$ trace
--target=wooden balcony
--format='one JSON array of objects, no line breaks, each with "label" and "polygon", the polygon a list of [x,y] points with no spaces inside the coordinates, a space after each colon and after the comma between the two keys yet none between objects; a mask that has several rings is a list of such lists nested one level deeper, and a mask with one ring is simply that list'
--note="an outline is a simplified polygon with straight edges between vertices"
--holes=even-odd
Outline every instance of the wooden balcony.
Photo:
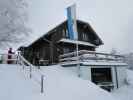
[{"label": "wooden balcony", "polygon": [[93,61],[100,62],[124,62],[124,56],[119,55],[115,55],[106,53],[101,53],[93,51],[81,50],[77,52],[76,51],[74,52],[67,53],[59,56],[59,60],[61,63],[66,62],[78,62],[76,61],[81,62]]}]

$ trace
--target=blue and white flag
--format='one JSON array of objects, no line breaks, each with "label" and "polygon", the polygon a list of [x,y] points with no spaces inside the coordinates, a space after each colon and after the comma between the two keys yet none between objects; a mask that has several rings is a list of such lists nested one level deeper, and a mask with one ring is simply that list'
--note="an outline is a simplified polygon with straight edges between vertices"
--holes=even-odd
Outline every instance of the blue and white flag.
[{"label": "blue and white flag", "polygon": [[68,23],[67,21],[68,28],[68,32],[69,38],[73,40],[77,40],[78,38],[77,32],[77,28],[76,15],[76,5],[75,4],[67,8],[67,13]]}]

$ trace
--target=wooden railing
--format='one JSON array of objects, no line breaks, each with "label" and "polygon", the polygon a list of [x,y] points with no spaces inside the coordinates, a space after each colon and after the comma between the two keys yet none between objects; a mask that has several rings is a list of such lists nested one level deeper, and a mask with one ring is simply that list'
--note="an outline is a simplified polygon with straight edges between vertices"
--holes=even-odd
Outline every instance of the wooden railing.
[{"label": "wooden railing", "polygon": [[[44,82],[44,75],[37,67],[33,65],[28,61],[19,53],[17,54],[0,54],[0,63],[3,64],[7,64],[10,60],[10,64],[18,64],[22,66],[22,69],[26,71],[30,79],[33,79],[36,83],[40,85],[40,90],[42,94],[44,91],[43,80]],[[10,55],[10,59],[9,57]]]},{"label": "wooden railing", "polygon": [[81,50],[79,52],[78,50],[78,55],[77,57],[77,52],[76,51],[74,52],[67,53],[59,56],[59,61],[62,62],[75,61],[79,60],[80,61],[87,61],[91,60],[98,61],[116,61],[123,62],[124,60],[124,56],[119,55],[115,55],[106,53],[101,53],[93,51]]}]

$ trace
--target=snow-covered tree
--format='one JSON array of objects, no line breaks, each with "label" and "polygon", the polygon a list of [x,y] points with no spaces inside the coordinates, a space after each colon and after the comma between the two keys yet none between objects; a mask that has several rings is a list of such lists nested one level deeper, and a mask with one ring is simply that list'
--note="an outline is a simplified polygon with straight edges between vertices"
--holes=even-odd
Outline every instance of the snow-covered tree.
[{"label": "snow-covered tree", "polygon": [[132,69],[133,71],[133,53],[128,53],[130,54],[125,54],[125,60],[129,67],[129,69]]},{"label": "snow-covered tree", "polygon": [[116,48],[112,48],[110,52],[110,54],[117,55],[115,54],[119,54],[118,53]]},{"label": "snow-covered tree", "polygon": [[7,46],[7,48],[9,44],[12,43],[20,42],[25,36],[26,34],[27,36],[30,31],[31,30],[26,27],[27,15],[26,10],[28,5],[27,4],[25,0],[0,0],[0,47]]}]

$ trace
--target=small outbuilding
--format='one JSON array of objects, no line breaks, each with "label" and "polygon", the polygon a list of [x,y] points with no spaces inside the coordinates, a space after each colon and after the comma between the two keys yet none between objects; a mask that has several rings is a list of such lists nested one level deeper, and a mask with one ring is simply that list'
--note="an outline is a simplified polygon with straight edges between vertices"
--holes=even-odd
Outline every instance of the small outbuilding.
[{"label": "small outbuilding", "polygon": [[60,58],[61,63],[60,64],[64,67],[73,71],[80,77],[83,79],[92,81],[93,82],[104,89],[111,91],[111,90],[119,88],[125,84],[126,80],[126,71],[127,65],[128,64],[124,63],[124,57],[119,55],[115,55],[104,53],[92,52],[84,50],[78,51],[79,55],[77,60],[76,53],[77,52],[70,53],[63,55],[60,56],[61,60]]}]

